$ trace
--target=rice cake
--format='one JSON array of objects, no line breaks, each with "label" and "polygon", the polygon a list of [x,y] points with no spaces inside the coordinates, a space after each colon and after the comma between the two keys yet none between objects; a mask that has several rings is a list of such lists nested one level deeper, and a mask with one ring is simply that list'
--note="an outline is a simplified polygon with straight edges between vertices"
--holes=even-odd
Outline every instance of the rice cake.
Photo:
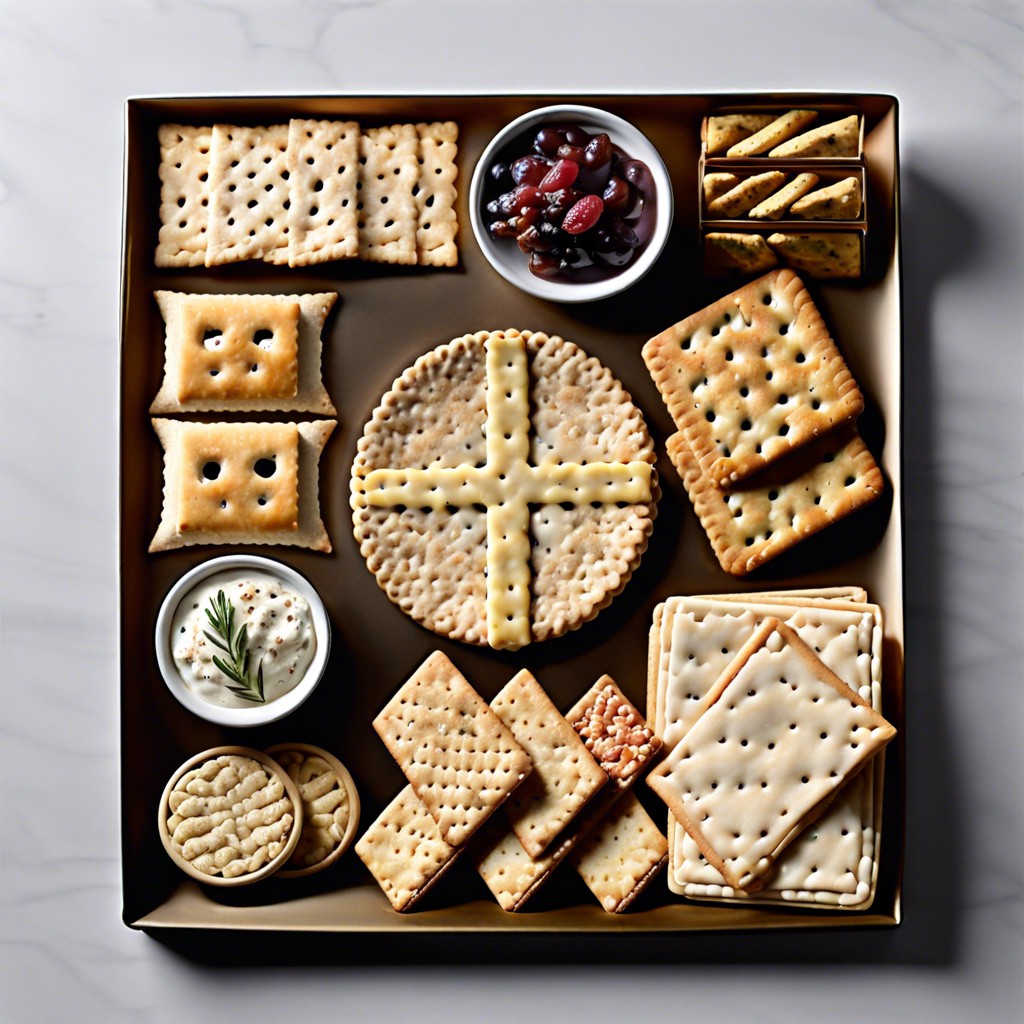
[{"label": "rice cake", "polygon": [[561,635],[595,616],[623,587],[638,564],[651,530],[657,493],[653,445],[640,412],[607,369],[569,342],[542,334],[510,330],[467,335],[424,355],[393,384],[364,430],[353,468],[351,498],[355,534],[368,566],[390,598],[419,623],[453,640],[508,649]]}]

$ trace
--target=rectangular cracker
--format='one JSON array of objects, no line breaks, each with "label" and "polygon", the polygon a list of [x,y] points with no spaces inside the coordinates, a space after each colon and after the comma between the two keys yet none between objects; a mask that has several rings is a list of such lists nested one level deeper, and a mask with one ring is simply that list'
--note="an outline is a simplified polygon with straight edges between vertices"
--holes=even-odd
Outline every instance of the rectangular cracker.
[{"label": "rectangular cracker", "polygon": [[412,908],[441,878],[462,851],[444,841],[436,823],[416,796],[411,785],[404,788],[357,842],[355,851],[377,881],[396,911],[403,912]]},{"label": "rectangular cracker", "polygon": [[855,220],[860,216],[862,204],[862,190],[859,176],[853,175],[809,193],[794,203],[790,211],[792,216],[807,219],[844,220]]},{"label": "rectangular cracker", "polygon": [[742,216],[769,196],[775,193],[785,184],[786,176],[780,171],[768,171],[763,173],[748,176],[740,179],[738,183],[726,193],[706,205],[706,213],[709,218],[735,219]]},{"label": "rectangular cracker", "polygon": [[861,235],[857,232],[845,232],[834,231],[817,233],[777,232],[768,237],[767,243],[786,266],[815,278],[827,278],[846,279],[859,277],[862,271],[861,252]]},{"label": "rectangular cracker", "polygon": [[751,219],[781,219],[794,203],[809,192],[820,180],[817,175],[810,173],[802,173],[795,176],[793,180],[758,204],[749,210],[748,215]]},{"label": "rectangular cracker", "polygon": [[458,264],[458,252],[456,242],[457,224],[456,205],[457,150],[458,128],[456,122],[417,123],[416,128],[419,139],[418,165],[419,169],[418,180],[413,190],[417,213],[416,244],[416,262],[423,265],[451,267]]},{"label": "rectangular cracker", "polygon": [[707,232],[704,237],[704,266],[708,275],[743,274],[761,273],[778,266],[778,258],[768,245],[766,239],[759,234],[740,232]]},{"label": "rectangular cracker", "polygon": [[205,261],[209,195],[208,179],[212,131],[211,127],[197,127],[166,123],[158,128],[158,140],[160,151],[159,177],[161,182],[160,205],[160,226],[154,264],[159,267],[203,266]]},{"label": "rectangular cracker", "polygon": [[526,670],[520,670],[490,703],[493,709],[531,759],[533,770],[506,802],[504,810],[513,831],[530,857],[538,858],[608,780],[608,776],[591,754],[568,721],[563,717],[533,675]]},{"label": "rectangular cracker", "polygon": [[287,216],[289,196],[287,168],[288,126],[248,127],[218,124],[213,127],[209,176],[210,198],[206,256],[206,266],[210,267],[241,260],[269,258],[273,262],[287,262]]},{"label": "rectangular cracker", "polygon": [[336,412],[323,384],[321,362],[323,324],[337,297],[337,292],[296,295],[216,295],[158,291],[154,294],[166,325],[164,380],[150,408],[151,413],[210,411],[297,411],[332,415]]},{"label": "rectangular cracker", "polygon": [[830,435],[795,456],[803,466],[787,480],[768,482],[726,494],[705,477],[686,439],[678,433],[667,438],[666,449],[682,480],[721,567],[734,576],[743,576],[829,526],[876,500],[884,490],[884,477],[862,439],[850,428]]},{"label": "rectangular cracker", "polygon": [[357,199],[360,127],[356,122],[307,119],[293,119],[289,122],[286,161],[288,173],[289,203],[287,214],[288,265],[292,267],[312,265],[323,262],[357,257],[359,253]]},{"label": "rectangular cracker", "polygon": [[508,729],[444,654],[437,650],[429,656],[374,719],[373,726],[434,820],[438,822],[443,839],[452,846],[461,846],[531,772],[531,760]]},{"label": "rectangular cracker", "polygon": [[[328,553],[332,547],[320,515],[318,493],[318,464],[321,453],[336,424],[333,419],[307,423],[202,423],[155,418],[151,421],[164,449],[164,496],[160,523],[148,550],[153,552],[200,544],[276,544],[301,546]],[[216,470],[204,471],[207,463],[215,464]]]},{"label": "rectangular cracker", "polygon": [[775,114],[739,113],[740,114],[712,115],[708,117],[706,131],[706,151],[709,156],[721,153],[769,125],[777,118]]},{"label": "rectangular cracker", "polygon": [[816,127],[795,137],[782,142],[771,149],[768,155],[773,158],[799,158],[822,157],[826,158],[845,157],[858,157],[860,150],[860,125],[858,115],[853,114],[836,121]]},{"label": "rectangular cracker", "polygon": [[727,151],[727,157],[750,157],[760,155],[772,149],[799,132],[817,118],[817,112],[812,110],[792,110],[777,118],[752,135],[731,146]]},{"label": "rectangular cracker", "polygon": [[570,861],[607,913],[620,913],[627,908],[666,865],[668,858],[668,846],[665,838],[636,797],[630,793],[617,802],[604,819],[579,845],[570,856]]},{"label": "rectangular cracker", "polygon": [[863,409],[863,398],[822,317],[799,277],[790,270],[777,270],[738,289],[660,333],[645,344],[642,356],[679,430],[685,436],[704,475],[717,486],[729,486],[778,461],[819,436],[855,419]]},{"label": "rectangular cracker", "polygon": [[413,192],[419,179],[419,137],[415,124],[365,129],[360,138],[360,168],[357,189],[359,256],[366,261],[399,264],[415,264],[417,260],[418,213]]},{"label": "rectangular cracker", "polygon": [[896,734],[892,726],[815,655],[790,627],[769,616],[754,633],[713,687],[710,705],[648,781],[732,889],[757,889],[780,852],[821,813],[845,782],[852,777]]}]

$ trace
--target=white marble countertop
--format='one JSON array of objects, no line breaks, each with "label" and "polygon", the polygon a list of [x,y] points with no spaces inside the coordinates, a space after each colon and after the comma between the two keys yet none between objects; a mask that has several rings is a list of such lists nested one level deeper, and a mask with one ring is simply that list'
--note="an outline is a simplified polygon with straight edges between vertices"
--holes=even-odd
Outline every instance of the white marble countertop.
[{"label": "white marble countertop", "polygon": [[[0,957],[0,1016],[5,1022],[247,1019],[521,1020],[651,1020],[787,1021],[1019,1020],[1022,1001],[1022,634],[1022,429],[1024,425],[1022,223],[1022,11],[1019,3],[943,0],[820,2],[445,2],[370,0],[134,2],[127,0],[11,0],[0,9],[0,281],[3,529],[2,716],[0,758],[3,953]],[[893,932],[835,944],[825,935],[811,966],[784,935],[762,946],[758,963],[696,963],[618,970],[610,996],[607,971],[587,966],[217,969],[181,957],[120,921],[116,627],[117,349],[123,102],[128,95],[233,92],[612,91],[634,89],[696,92],[775,88],[893,93],[901,103],[905,301],[908,822],[905,924]]]}]

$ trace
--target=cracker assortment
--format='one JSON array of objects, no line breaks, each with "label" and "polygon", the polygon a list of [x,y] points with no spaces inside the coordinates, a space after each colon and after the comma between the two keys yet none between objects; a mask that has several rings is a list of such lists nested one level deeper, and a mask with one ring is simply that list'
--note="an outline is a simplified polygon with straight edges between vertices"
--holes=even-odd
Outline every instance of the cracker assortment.
[{"label": "cracker assortment", "polygon": [[797,109],[786,111],[712,114],[707,117],[704,132],[705,150],[708,156],[723,156],[734,159],[767,158],[779,159],[828,158],[844,158],[859,157],[861,150],[861,117],[857,114],[839,114],[811,109]]},{"label": "cracker assortment", "polygon": [[456,229],[457,126],[452,121],[362,128],[357,122],[293,118],[288,124],[254,127],[219,124],[209,127],[164,124],[159,129],[161,200],[161,225],[155,259],[157,267],[214,266],[252,259],[293,267],[356,257],[378,263],[453,266],[457,264]]}]

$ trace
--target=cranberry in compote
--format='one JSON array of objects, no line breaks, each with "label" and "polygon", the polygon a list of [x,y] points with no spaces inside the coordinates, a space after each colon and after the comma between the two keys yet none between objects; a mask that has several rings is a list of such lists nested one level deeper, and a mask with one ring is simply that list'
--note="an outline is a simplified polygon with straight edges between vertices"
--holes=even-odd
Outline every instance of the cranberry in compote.
[{"label": "cranberry in compote", "polygon": [[591,134],[575,124],[546,125],[531,134],[520,137],[502,152],[489,168],[484,198],[488,231],[494,239],[514,240],[529,259],[529,269],[538,276],[572,282],[592,281],[613,275],[630,263],[649,241],[655,226],[656,195],[653,177],[645,164],[622,151],[606,133]]}]

